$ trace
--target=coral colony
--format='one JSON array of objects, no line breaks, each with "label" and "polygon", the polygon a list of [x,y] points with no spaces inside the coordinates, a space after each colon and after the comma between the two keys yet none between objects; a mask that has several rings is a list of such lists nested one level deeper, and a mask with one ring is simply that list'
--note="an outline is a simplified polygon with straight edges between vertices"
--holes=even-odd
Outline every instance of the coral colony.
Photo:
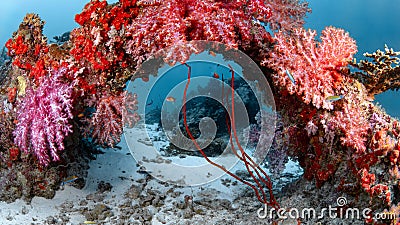
[{"label": "coral colony", "polygon": [[[268,1],[252,0],[248,1],[178,0],[151,1],[122,0],[113,4],[98,0],[91,0],[74,19],[81,26],[71,31],[69,40],[59,44],[55,43],[50,44],[42,33],[44,22],[35,14],[27,14],[18,29],[6,43],[7,53],[10,58],[1,68],[0,85],[0,152],[1,168],[10,170],[8,177],[15,177],[15,171],[33,167],[38,173],[20,173],[28,179],[48,183],[42,190],[56,188],[44,174],[71,159],[66,159],[72,137],[88,138],[101,146],[113,146],[119,142],[125,124],[132,127],[140,118],[135,112],[138,103],[135,96],[124,91],[127,80],[139,78],[146,82],[149,77],[131,77],[144,61],[162,49],[172,47],[172,51],[165,60],[174,63],[184,63],[196,49],[186,49],[179,47],[193,40],[204,40],[220,42],[231,48],[242,50],[260,66],[273,89],[281,129],[277,132],[275,141],[286,154],[299,162],[304,171],[304,178],[315,181],[317,187],[333,184],[339,192],[355,196],[368,195],[370,207],[376,210],[390,209],[398,211],[399,194],[400,124],[372,102],[374,95],[390,89],[398,90],[400,84],[399,53],[385,46],[386,50],[364,55],[372,60],[356,61],[353,57],[357,50],[356,43],[345,30],[332,27],[324,28],[318,42],[316,31],[302,28],[304,16],[310,11],[307,3],[296,0],[286,1],[276,0]],[[241,148],[238,157],[244,162],[255,183],[242,182],[252,187],[260,203],[280,207],[272,194],[270,180],[264,171],[254,163]],[[35,190],[37,183],[24,184]],[[235,121],[230,120],[231,127],[235,134]],[[186,131],[193,140],[190,131],[186,124]],[[268,25],[272,34],[263,27]],[[236,134],[231,139],[237,139]]]}]

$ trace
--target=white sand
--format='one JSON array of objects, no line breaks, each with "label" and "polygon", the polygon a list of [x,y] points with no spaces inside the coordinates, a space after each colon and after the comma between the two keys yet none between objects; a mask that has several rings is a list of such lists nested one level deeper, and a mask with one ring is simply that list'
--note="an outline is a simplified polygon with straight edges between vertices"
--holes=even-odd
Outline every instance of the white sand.
[{"label": "white sand", "polygon": [[[111,207],[115,217],[120,214],[120,210],[117,206],[127,198],[123,194],[138,180],[146,176],[142,173],[137,173],[138,168],[136,162],[130,152],[124,137],[120,144],[121,150],[108,149],[104,149],[105,154],[99,154],[96,159],[90,162],[90,167],[86,181],[86,186],[81,190],[75,188],[66,184],[63,190],[59,189],[53,199],[47,199],[40,197],[34,197],[29,205],[21,199],[11,203],[0,202],[0,224],[4,225],[31,224],[46,224],[47,217],[52,216],[59,220],[56,224],[63,224],[60,220],[60,216],[64,213],[70,220],[64,224],[82,224],[87,219],[77,210],[81,201],[86,199],[87,195],[96,192],[99,181],[109,182],[112,186],[111,192],[106,193],[103,203]],[[175,191],[179,190],[182,195],[175,197],[183,199],[183,196],[188,195],[194,198],[200,197],[206,193],[211,199],[227,199],[231,202],[238,196],[244,188],[242,184],[226,186],[222,184],[221,179],[231,178],[225,175],[207,184],[191,187],[174,187]],[[135,149],[143,149],[150,147],[136,140],[144,137],[143,133],[137,129],[132,129],[127,137],[134,138],[127,142],[135,143]],[[173,156],[171,165],[177,163],[197,165],[200,161],[204,162],[204,159],[197,157],[188,157],[181,159]],[[169,189],[161,185],[157,179],[153,179],[147,183],[146,188],[156,190],[165,191]],[[196,170],[192,170],[192,177],[199,177],[204,175],[204,171]],[[61,206],[66,203],[73,203],[69,206],[76,209],[70,212]],[[162,208],[174,208],[171,201],[166,201]],[[156,213],[152,220],[152,224],[161,224]],[[241,169],[245,169],[243,165],[239,163],[230,171]],[[94,201],[88,201],[87,207],[94,205]],[[174,219],[167,215],[162,216],[166,219]],[[96,221],[105,224],[112,224],[105,221]],[[287,168],[299,169],[296,166]],[[210,173],[219,172],[210,170]],[[162,164],[162,166],[168,166],[168,164]],[[192,182],[189,178],[187,182]],[[223,157],[232,157],[228,155]],[[167,173],[173,172],[173,169]]]}]

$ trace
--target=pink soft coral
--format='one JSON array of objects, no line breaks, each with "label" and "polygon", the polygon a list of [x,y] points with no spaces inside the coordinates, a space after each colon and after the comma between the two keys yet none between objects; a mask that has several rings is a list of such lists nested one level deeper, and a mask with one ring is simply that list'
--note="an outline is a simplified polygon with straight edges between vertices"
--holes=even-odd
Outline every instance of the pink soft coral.
[{"label": "pink soft coral", "polygon": [[308,8],[308,3],[303,1],[297,0],[273,0],[266,2],[266,6],[270,8],[273,16],[268,19],[268,24],[271,30],[276,31],[280,30],[284,30],[289,31],[303,26],[304,22],[304,18],[306,14],[311,12],[311,8]]},{"label": "pink soft coral", "polygon": [[17,122],[16,128],[13,133],[15,137],[14,142],[19,148],[27,153],[33,153],[42,165],[48,165],[50,161],[59,161],[59,151],[64,150],[64,138],[73,131],[69,120],[73,118],[72,111],[73,84],[67,84],[62,82],[62,72],[58,72],[43,78],[40,85],[37,89],[29,88],[26,91],[26,95],[21,102],[18,103]]},{"label": "pink soft coral", "polygon": [[336,127],[340,128],[340,130],[346,135],[341,138],[343,145],[348,146],[354,148],[358,152],[364,152],[366,149],[365,143],[367,140],[367,135],[368,129],[370,125],[363,112],[364,112],[359,106],[349,103],[344,103],[342,111],[336,111],[334,119]]},{"label": "pink soft coral", "polygon": [[158,2],[157,6],[143,7],[137,17],[126,28],[125,35],[126,41],[124,47],[127,53],[132,56],[133,60],[139,65],[148,57],[161,49],[194,40],[200,40],[217,41],[225,44],[230,47],[235,48],[242,47],[245,51],[254,46],[252,45],[263,46],[266,41],[270,36],[261,25],[253,22],[254,18],[264,21],[272,16],[270,10],[261,0],[241,1],[233,1],[221,2],[209,0],[200,1],[178,0],[162,1]]},{"label": "pink soft coral", "polygon": [[[315,41],[316,31],[309,30],[307,31],[302,28],[294,30],[290,36],[282,32],[278,32],[275,37],[276,43],[275,47],[269,58],[264,60],[262,64],[274,69],[278,74],[273,79],[278,85],[284,87],[292,94],[296,94],[302,97],[303,102],[307,103],[312,103],[318,108],[322,107],[328,109],[333,109],[332,103],[325,100],[327,97],[339,94],[337,90],[343,80],[342,71],[352,59],[357,50],[356,43],[344,30],[327,26],[322,32],[320,44]],[[289,79],[288,74],[292,75],[295,81],[294,83]]]},{"label": "pink soft coral", "polygon": [[185,46],[187,41],[198,40],[218,41],[235,48],[241,48],[256,55],[260,55],[260,60],[266,56],[267,47],[265,43],[269,43],[272,38],[262,25],[253,22],[253,17],[264,22],[271,17],[270,9],[260,0],[221,1],[207,0],[202,1],[182,0],[156,1],[130,1],[126,0],[113,4],[109,4],[104,0],[92,0],[85,7],[82,13],[76,15],[75,21],[82,26],[71,31],[71,48],[70,52],[77,70],[85,68],[79,75],[81,89],[86,91],[102,93],[106,84],[123,86],[134,71],[148,58],[160,50],[174,46],[172,53],[173,57],[172,61],[186,61],[193,51],[181,51],[186,48],[175,48],[179,46]]}]

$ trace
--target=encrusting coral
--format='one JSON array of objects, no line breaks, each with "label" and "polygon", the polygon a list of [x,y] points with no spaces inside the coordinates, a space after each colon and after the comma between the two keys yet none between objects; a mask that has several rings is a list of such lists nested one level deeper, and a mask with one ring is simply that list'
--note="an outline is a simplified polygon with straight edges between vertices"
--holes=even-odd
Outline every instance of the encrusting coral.
[{"label": "encrusting coral", "polygon": [[[243,1],[194,1],[184,0],[148,1],[122,0],[113,4],[98,0],[91,0],[74,20],[81,26],[70,32],[70,39],[61,45],[49,44],[42,33],[44,23],[36,14],[28,14],[6,46],[12,63],[1,77],[0,121],[2,132],[0,136],[1,161],[18,161],[22,151],[36,155],[35,163],[51,166],[62,160],[61,153],[69,150],[65,143],[68,136],[81,132],[93,138],[96,143],[105,146],[114,146],[119,140],[124,124],[133,125],[140,119],[136,113],[137,95],[128,95],[124,90],[126,83],[146,59],[167,47],[173,48],[167,61],[184,63],[195,50],[178,48],[193,40],[219,41],[230,48],[242,50],[258,63],[271,83],[280,119],[279,141],[275,141],[274,148],[285,150],[287,155],[297,160],[304,169],[304,178],[315,181],[319,188],[330,180],[338,181],[335,185],[339,191],[357,196],[367,193],[374,210],[380,210],[399,200],[394,191],[399,185],[400,123],[371,102],[372,96],[390,89],[397,90],[399,86],[398,52],[385,47],[385,52],[379,51],[365,55],[374,61],[363,60],[358,63],[352,60],[357,50],[356,42],[342,29],[330,27],[324,29],[318,42],[316,31],[302,29],[303,18],[309,10],[306,2],[275,0],[265,3],[259,0]],[[269,26],[275,32],[272,36],[262,25]],[[73,129],[83,124],[88,128],[83,130]],[[359,70],[351,73],[349,65]],[[148,77],[132,77],[148,81]],[[122,103],[127,99],[131,101],[129,105]],[[106,129],[101,128],[106,123]]]}]

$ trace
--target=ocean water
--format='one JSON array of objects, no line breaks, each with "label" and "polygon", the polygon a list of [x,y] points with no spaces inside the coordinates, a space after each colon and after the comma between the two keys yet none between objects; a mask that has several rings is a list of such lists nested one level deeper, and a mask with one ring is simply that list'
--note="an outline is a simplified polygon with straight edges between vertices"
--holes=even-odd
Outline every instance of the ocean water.
[{"label": "ocean water", "polygon": [[[362,52],[373,52],[377,49],[383,50],[385,44],[394,49],[400,51],[400,29],[398,22],[400,19],[400,0],[338,0],[334,1],[328,0],[309,0],[309,5],[313,12],[307,16],[305,27],[317,30],[319,32],[327,26],[333,26],[342,28],[348,31],[353,38],[357,41],[358,48],[357,59],[363,58]],[[60,0],[56,1],[50,0],[36,0],[32,1],[20,0],[2,0],[0,4],[0,45],[3,45],[11,36],[13,31],[15,31],[26,13],[38,13],[46,22],[44,30],[44,34],[51,40],[55,36],[71,30],[78,26],[74,21],[74,16],[81,11],[87,1],[80,1]],[[389,91],[380,95],[376,96],[376,102],[383,106],[390,115],[400,117],[400,105],[398,100],[400,97],[400,93],[395,91]],[[117,0],[108,0],[109,4]]]}]

